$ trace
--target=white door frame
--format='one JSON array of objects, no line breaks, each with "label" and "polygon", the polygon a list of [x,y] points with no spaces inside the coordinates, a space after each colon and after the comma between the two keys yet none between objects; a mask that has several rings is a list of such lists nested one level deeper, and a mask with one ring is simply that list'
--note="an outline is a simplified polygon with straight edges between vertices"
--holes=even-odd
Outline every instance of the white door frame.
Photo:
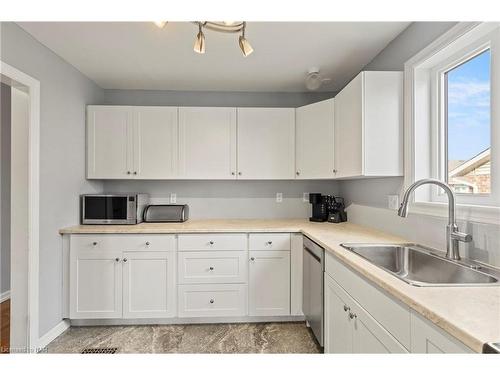
[{"label": "white door frame", "polygon": [[40,82],[32,77],[9,65],[0,60],[0,74],[10,79],[9,85],[13,87],[17,85],[21,85],[28,88],[29,96],[28,165],[28,268],[28,299],[27,324],[28,328],[27,337],[27,350],[37,350],[39,339],[39,192],[40,184],[39,180],[40,158]]}]

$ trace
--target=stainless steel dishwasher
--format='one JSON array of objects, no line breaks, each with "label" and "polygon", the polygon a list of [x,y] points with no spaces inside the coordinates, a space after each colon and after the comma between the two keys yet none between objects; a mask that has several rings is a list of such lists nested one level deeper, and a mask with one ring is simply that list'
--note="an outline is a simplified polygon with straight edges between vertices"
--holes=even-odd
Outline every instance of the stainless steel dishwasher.
[{"label": "stainless steel dishwasher", "polygon": [[315,243],[307,237],[303,237],[303,312],[307,322],[320,345],[324,346],[323,340],[324,334],[324,254],[324,249]]}]

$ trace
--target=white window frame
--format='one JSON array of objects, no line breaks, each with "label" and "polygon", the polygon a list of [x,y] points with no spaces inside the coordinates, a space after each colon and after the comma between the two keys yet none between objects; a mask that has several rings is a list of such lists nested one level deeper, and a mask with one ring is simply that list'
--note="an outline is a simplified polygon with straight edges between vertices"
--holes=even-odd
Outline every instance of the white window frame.
[{"label": "white window frame", "polygon": [[[458,218],[479,222],[500,223],[500,73],[500,23],[473,23],[466,22],[458,24],[405,63],[405,173],[404,188],[421,178],[434,178],[443,179],[444,173],[442,160],[445,156],[443,126],[443,103],[439,102],[443,88],[443,77],[442,73],[487,49],[491,51],[491,176],[491,194],[474,195],[466,194],[457,194],[458,210]],[[435,216],[447,216],[447,202],[439,188],[429,185],[416,190],[412,203],[412,211]]]}]

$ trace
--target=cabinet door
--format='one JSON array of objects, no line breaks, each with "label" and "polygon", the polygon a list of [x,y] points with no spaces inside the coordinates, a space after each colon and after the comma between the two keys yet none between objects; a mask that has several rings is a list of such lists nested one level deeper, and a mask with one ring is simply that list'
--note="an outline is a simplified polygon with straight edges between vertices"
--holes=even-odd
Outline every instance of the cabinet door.
[{"label": "cabinet door", "polygon": [[249,315],[254,316],[282,316],[290,314],[290,251],[250,251],[249,276]]},{"label": "cabinet door", "polygon": [[134,109],[134,158],[133,177],[141,179],[164,179],[175,178],[177,170],[178,142],[178,134],[177,107],[138,107]]},{"label": "cabinet door", "polygon": [[330,99],[298,108],[296,110],[296,179],[306,179],[329,178],[335,177],[334,170],[334,99]]},{"label": "cabinet door", "polygon": [[454,338],[414,311],[411,312],[411,349],[412,353],[433,353],[437,354],[448,353],[472,353],[472,350]]},{"label": "cabinet door", "polygon": [[123,318],[165,318],[175,316],[176,287],[175,280],[175,264],[173,252],[150,252],[140,251],[136,252],[123,252]]},{"label": "cabinet door", "polygon": [[325,324],[324,329],[324,349],[325,353],[352,353],[353,349],[353,329],[347,312],[348,302],[343,300],[337,291],[338,287],[334,280],[329,276],[325,274],[324,286],[325,290],[324,299],[324,320]]},{"label": "cabinet door", "polygon": [[179,107],[179,177],[187,179],[236,179],[236,108],[231,108]]},{"label": "cabinet door", "polygon": [[335,155],[335,161],[336,177],[345,177],[362,175],[362,152],[363,142],[362,138],[363,108],[363,102],[362,98],[363,90],[363,75],[359,74],[356,78],[349,83],[335,98],[335,145],[334,149]]},{"label": "cabinet door", "polygon": [[238,108],[238,179],[294,179],[295,131],[295,110],[291,108]]},{"label": "cabinet door", "polygon": [[99,318],[122,318],[122,271],[121,252],[116,251],[76,249],[70,249],[70,319]]},{"label": "cabinet door", "polygon": [[122,179],[131,177],[133,167],[132,158],[132,114],[129,107],[97,106],[89,106],[87,109],[87,178],[115,179]]}]

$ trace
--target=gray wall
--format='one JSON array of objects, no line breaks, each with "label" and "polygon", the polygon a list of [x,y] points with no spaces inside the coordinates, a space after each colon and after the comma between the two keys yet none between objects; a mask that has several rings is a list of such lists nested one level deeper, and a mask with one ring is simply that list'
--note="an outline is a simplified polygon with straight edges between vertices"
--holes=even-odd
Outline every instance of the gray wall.
[{"label": "gray wall", "polygon": [[[304,218],[310,216],[311,208],[309,202],[303,202],[303,193],[311,193],[338,194],[338,183],[333,181],[127,181],[109,181],[104,184],[105,190],[112,192],[122,192],[135,191],[149,193],[153,203],[168,203],[170,193],[175,193],[177,197],[177,203],[187,203],[190,207],[190,217],[195,219],[216,218]],[[283,193],[283,203],[276,203],[276,193]]]},{"label": "gray wall", "polygon": [[114,105],[179,106],[216,106],[239,107],[297,107],[330,98],[336,95],[332,92],[307,92],[303,93],[267,92],[223,92],[201,91],[179,91],[133,90],[104,90],[104,104]]},{"label": "gray wall", "polygon": [[36,40],[14,23],[1,23],[1,50],[0,59],[40,81],[41,93],[40,197],[40,335],[44,334],[60,322],[62,314],[61,305],[62,252],[60,236],[57,231],[62,227],[78,223],[79,211],[78,194],[86,192],[102,192],[102,182],[85,181],[85,108],[87,104],[98,104],[103,102],[103,91],[97,85]]},{"label": "gray wall", "polygon": [[10,87],[2,83],[0,89],[0,156],[1,160],[0,165],[0,250],[0,294],[10,290],[10,230],[10,204],[11,146],[11,91]]}]

